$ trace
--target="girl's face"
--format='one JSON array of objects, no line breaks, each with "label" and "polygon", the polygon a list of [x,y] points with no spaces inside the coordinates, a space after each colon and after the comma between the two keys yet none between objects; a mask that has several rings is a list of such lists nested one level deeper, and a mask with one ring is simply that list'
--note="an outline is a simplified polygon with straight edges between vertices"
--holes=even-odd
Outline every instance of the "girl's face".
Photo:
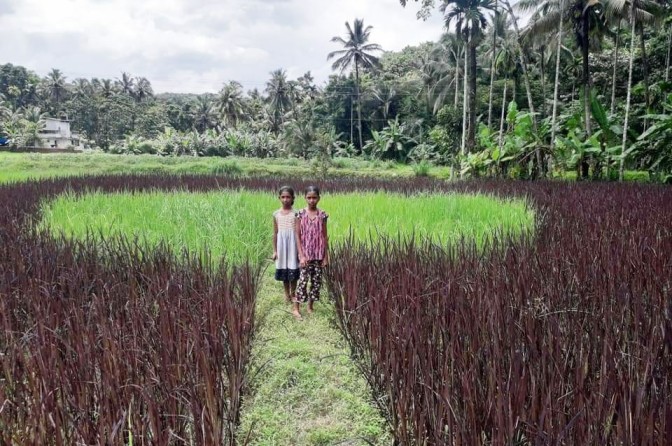
[{"label": "girl's face", "polygon": [[316,192],[312,191],[308,192],[305,196],[306,201],[310,209],[315,209],[320,199],[320,197]]},{"label": "girl's face", "polygon": [[279,196],[279,198],[284,208],[288,208],[292,206],[294,199],[294,197],[287,191],[283,191]]}]

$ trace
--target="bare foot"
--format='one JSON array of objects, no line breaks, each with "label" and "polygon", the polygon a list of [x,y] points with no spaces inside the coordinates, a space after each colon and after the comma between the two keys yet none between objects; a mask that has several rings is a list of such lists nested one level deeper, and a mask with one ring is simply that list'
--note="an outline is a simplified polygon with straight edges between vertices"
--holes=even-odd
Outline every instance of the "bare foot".
[{"label": "bare foot", "polygon": [[285,302],[288,303],[292,303],[292,300],[289,295],[285,295]]},{"label": "bare foot", "polygon": [[299,310],[293,310],[292,313],[293,317],[297,320],[301,320],[303,319],[301,313],[300,314]]},{"label": "bare foot", "polygon": [[309,304],[308,309],[307,307],[307,311],[310,315],[311,314],[314,312],[314,308],[313,308],[312,304]]}]

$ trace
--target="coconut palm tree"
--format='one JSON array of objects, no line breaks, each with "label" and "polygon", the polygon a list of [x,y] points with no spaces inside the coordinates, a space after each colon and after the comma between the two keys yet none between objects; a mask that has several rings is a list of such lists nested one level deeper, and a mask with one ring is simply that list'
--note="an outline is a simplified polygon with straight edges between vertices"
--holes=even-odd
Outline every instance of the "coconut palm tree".
[{"label": "coconut palm tree", "polygon": [[610,0],[607,4],[607,15],[611,17],[616,17],[618,21],[627,13],[631,29],[628,80],[624,121],[622,139],[622,145],[621,156],[619,166],[619,181],[623,181],[625,154],[629,121],[632,80],[634,53],[634,43],[637,25],[639,25],[642,54],[644,61],[645,91],[645,100],[647,108],[649,104],[648,95],[648,78],[645,59],[646,55],[643,32],[643,29],[646,23],[654,23],[658,20],[658,16],[663,17],[663,12],[658,5],[650,0]]},{"label": "coconut palm tree", "polygon": [[442,36],[439,42],[435,44],[430,53],[427,65],[423,70],[427,76],[426,82],[428,82],[430,87],[428,94],[431,99],[431,104],[433,113],[437,113],[445,103],[452,90],[454,90],[453,97],[453,105],[456,109],[459,101],[459,84],[460,74],[464,67],[463,62],[464,58],[465,46],[460,38],[453,33],[447,33]]},{"label": "coconut palm tree", "polygon": [[85,99],[91,97],[93,94],[93,87],[91,83],[87,79],[83,78],[78,78],[74,80],[73,85],[72,94],[74,98],[79,99]]},{"label": "coconut palm tree", "polygon": [[104,79],[100,82],[99,93],[103,98],[108,99],[115,95],[117,91],[114,84],[112,80],[108,79]]},{"label": "coconut palm tree", "polygon": [[149,98],[153,96],[153,90],[150,81],[144,77],[135,77],[135,85],[132,92],[132,95],[138,103],[140,103]]},{"label": "coconut palm tree", "polygon": [[373,88],[372,93],[376,103],[376,109],[373,113],[373,116],[379,116],[382,120],[386,122],[390,119],[391,107],[394,101],[397,97],[397,92],[394,87],[391,86],[387,83],[382,83]]},{"label": "coconut palm tree", "polygon": [[[518,25],[518,19],[514,12],[509,0],[501,0],[503,6],[510,16],[514,29],[516,38],[513,41],[517,49],[523,76],[532,124],[533,130],[537,134],[537,123],[535,109],[532,97],[529,76],[527,53],[523,47],[523,35]],[[534,167],[533,176],[543,173],[544,167],[539,145],[535,149],[535,158],[536,162]]]},{"label": "coconut palm tree", "polygon": [[614,39],[614,47],[612,51],[612,81],[611,90],[610,113],[613,117],[615,111],[616,95],[617,75],[618,63],[618,57],[620,53],[621,31],[621,26],[623,21],[622,17],[617,17],[609,19],[612,22],[616,22],[617,28],[611,37]]},{"label": "coconut palm tree", "polygon": [[217,120],[212,101],[207,96],[199,96],[196,103],[196,107],[194,111],[194,127],[199,133],[203,133],[207,130],[215,127],[217,123]]},{"label": "coconut palm tree", "polygon": [[[644,79],[644,86],[645,104],[647,108],[650,104],[649,93],[649,87],[648,64],[644,33],[644,29],[646,25],[656,25],[663,22],[665,9],[659,3],[653,0],[608,0],[606,3],[606,17],[619,23],[623,19],[627,19],[629,24],[635,27],[640,39],[640,47]],[[630,57],[633,57],[633,50],[631,47],[630,52]],[[646,129],[646,119],[643,127]],[[630,14],[632,9],[635,14]]]},{"label": "coconut palm tree", "polygon": [[10,112],[8,105],[5,101],[6,100],[5,96],[1,93],[0,94],[0,121],[3,121],[5,118]]},{"label": "coconut palm tree", "polygon": [[43,126],[48,113],[44,113],[39,107],[35,106],[33,107],[29,107],[24,110],[23,115],[24,119],[30,123],[37,124]]},{"label": "coconut palm tree", "polygon": [[60,110],[60,102],[64,99],[67,89],[66,78],[60,70],[56,69],[52,69],[44,80],[44,84],[46,92],[55,103],[55,108]]},{"label": "coconut palm tree", "polygon": [[220,91],[216,100],[216,105],[222,116],[225,123],[235,128],[240,120],[245,116],[245,103],[243,95],[242,85],[238,82],[234,81],[230,81],[229,83],[225,84]]},{"label": "coconut palm tree", "polygon": [[[526,33],[530,38],[534,38],[555,33],[561,20],[573,28],[577,47],[581,51],[582,65],[582,72],[581,83],[583,91],[582,101],[583,105],[585,130],[587,139],[592,134],[591,123],[590,96],[591,79],[590,75],[589,54],[591,46],[596,46],[602,38],[608,31],[603,5],[600,0],[529,0],[527,4],[530,10],[536,7],[536,11],[544,9],[539,15],[539,19],[531,22],[526,29]],[[580,167],[578,174],[581,179],[588,176],[588,162],[583,158],[579,163]]]},{"label": "coconut palm tree", "polygon": [[488,127],[490,127],[491,123],[493,103],[493,89],[496,69],[495,68],[497,56],[497,45],[505,41],[508,29],[508,16],[505,12],[497,11],[497,0],[495,0],[495,11],[493,15],[492,24],[490,28],[492,36],[492,45],[488,52],[489,54],[491,64],[490,73],[489,101],[488,108]]},{"label": "coconut palm tree", "polygon": [[134,78],[130,74],[126,72],[122,72],[122,77],[117,79],[115,83],[119,89],[121,93],[132,97],[134,92],[135,82]]},{"label": "coconut palm tree", "polygon": [[486,16],[486,11],[495,12],[494,0],[443,0],[439,8],[444,15],[445,23],[447,28],[455,21],[456,34],[461,35],[466,43],[468,64],[467,69],[469,92],[468,111],[469,109],[466,141],[466,145],[470,148],[475,147],[475,139],[477,104],[476,90],[477,86],[477,59],[476,49],[488,24]]},{"label": "coconut palm tree", "polygon": [[495,56],[495,70],[498,75],[504,75],[504,86],[503,90],[499,130],[498,143],[500,151],[503,143],[504,125],[508,105],[507,92],[509,83],[509,79],[513,79],[513,91],[510,99],[515,102],[516,94],[516,88],[517,80],[520,76],[520,66],[517,48],[513,41],[516,37],[508,36],[508,39],[502,40]]},{"label": "coconut palm tree", "polygon": [[291,110],[292,102],[291,89],[288,82],[285,70],[279,69],[271,72],[271,78],[266,85],[266,92],[268,95],[269,117],[271,121],[271,130],[277,135],[281,126],[284,121],[284,117],[287,112]]},{"label": "coconut palm tree", "polygon": [[347,31],[346,39],[336,36],[332,38],[332,42],[336,42],[342,44],[345,49],[332,52],[328,54],[327,60],[337,57],[332,65],[332,69],[343,71],[354,65],[355,71],[355,96],[357,103],[357,112],[359,144],[360,150],[363,146],[361,116],[360,78],[359,73],[360,67],[364,69],[371,69],[379,66],[379,59],[370,53],[376,51],[383,51],[379,44],[372,43],[368,43],[372,26],[364,27],[363,19],[355,19],[352,28],[348,22],[345,23]]}]

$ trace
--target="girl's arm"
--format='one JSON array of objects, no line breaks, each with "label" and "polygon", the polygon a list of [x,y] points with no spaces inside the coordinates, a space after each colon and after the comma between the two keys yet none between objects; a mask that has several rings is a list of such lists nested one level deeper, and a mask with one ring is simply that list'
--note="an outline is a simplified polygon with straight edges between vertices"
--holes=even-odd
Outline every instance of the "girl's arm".
[{"label": "girl's arm", "polygon": [[277,240],[278,230],[277,221],[275,217],[273,217],[273,255],[272,260],[276,260],[278,256],[277,249]]},{"label": "girl's arm", "polygon": [[300,218],[297,217],[295,228],[295,235],[297,247],[297,251],[299,258],[299,262],[301,267],[306,267],[306,260],[304,256],[301,241],[301,229]]},{"label": "girl's arm", "polygon": [[322,266],[325,267],[329,265],[329,253],[328,238],[327,221],[329,221],[325,218],[323,222],[323,235],[325,243],[325,251],[324,258],[322,262]]}]

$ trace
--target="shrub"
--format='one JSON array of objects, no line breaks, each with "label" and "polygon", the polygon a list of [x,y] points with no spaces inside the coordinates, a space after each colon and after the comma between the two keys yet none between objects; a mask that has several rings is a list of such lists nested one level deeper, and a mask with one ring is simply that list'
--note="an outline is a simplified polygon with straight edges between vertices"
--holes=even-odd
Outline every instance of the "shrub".
[{"label": "shrub", "polygon": [[234,176],[239,176],[243,174],[243,170],[241,166],[235,161],[231,161],[219,164],[218,164],[212,169],[212,173],[216,175],[229,176],[236,177]]},{"label": "shrub", "polygon": [[428,177],[430,172],[431,164],[425,160],[423,160],[418,163],[413,164],[413,169],[415,176],[422,177]]}]

